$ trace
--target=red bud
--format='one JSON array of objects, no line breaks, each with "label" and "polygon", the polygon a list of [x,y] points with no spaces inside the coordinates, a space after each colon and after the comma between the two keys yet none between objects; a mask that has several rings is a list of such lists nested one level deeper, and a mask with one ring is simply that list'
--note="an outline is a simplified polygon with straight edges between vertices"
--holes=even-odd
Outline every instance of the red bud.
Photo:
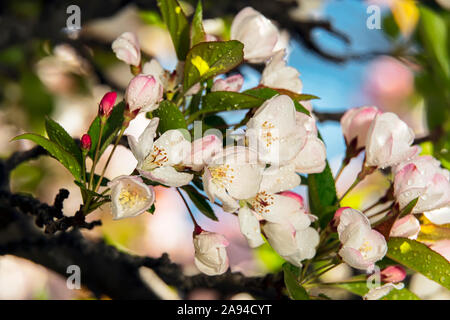
[{"label": "red bud", "polygon": [[83,134],[82,138],[81,136],[81,148],[84,150],[89,151],[91,147],[92,143],[92,141],[90,135],[86,134]]},{"label": "red bud", "polygon": [[117,97],[117,93],[115,92],[109,92],[104,95],[99,105],[99,114],[100,116],[109,117],[113,109]]}]

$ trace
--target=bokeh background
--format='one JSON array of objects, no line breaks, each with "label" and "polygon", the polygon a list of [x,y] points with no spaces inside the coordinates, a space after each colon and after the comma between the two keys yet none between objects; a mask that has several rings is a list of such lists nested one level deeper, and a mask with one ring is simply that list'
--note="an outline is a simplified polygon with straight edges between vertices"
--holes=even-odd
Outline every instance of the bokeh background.
[{"label": "bokeh background", "polygon": [[[81,10],[82,34],[95,41],[96,49],[91,61],[87,61],[68,42],[54,46],[44,40],[10,46],[0,49],[0,156],[7,156],[17,150],[25,150],[33,146],[26,141],[10,142],[11,138],[24,132],[43,132],[44,117],[49,116],[58,122],[74,137],[80,136],[87,130],[91,120],[97,113],[97,105],[105,92],[118,88],[121,95],[132,76],[127,66],[116,59],[110,48],[110,43],[123,32],[132,31],[137,34],[145,54],[156,58],[166,69],[173,70],[177,62],[171,41],[156,11],[141,11],[131,4],[113,16],[84,24]],[[322,49],[337,55],[355,54],[359,56],[342,63],[338,63],[324,59],[303,46],[301,42],[289,40],[289,64],[300,71],[305,93],[313,94],[322,98],[313,102],[314,110],[325,112],[340,112],[352,107],[374,104],[384,111],[394,111],[411,126],[419,137],[428,134],[424,113],[424,102],[417,93],[414,76],[415,66],[404,63],[388,55],[395,45],[384,28],[371,30],[366,27],[368,5],[375,4],[381,7],[383,17],[405,34],[414,27],[418,18],[413,11],[393,17],[391,1],[317,0],[297,0],[301,5],[296,13],[300,19],[329,19],[335,28],[350,38],[350,44],[322,30],[314,33],[314,38]],[[102,238],[119,249],[143,255],[158,256],[167,251],[172,260],[183,265],[187,274],[194,274],[198,272],[193,264],[192,223],[177,192],[167,188],[157,187],[156,212],[152,215],[146,214],[130,219],[112,221],[108,206],[103,207],[92,215],[92,219],[102,218],[103,226],[83,233],[90,238]],[[0,256],[0,299],[88,299],[93,297],[88,290],[70,290],[66,288],[66,279],[34,263],[11,256]],[[81,201],[81,196],[69,173],[52,158],[43,157],[20,166],[13,172],[12,191],[32,193],[43,201],[51,203],[60,188],[67,188],[72,194],[65,203],[64,212],[69,216],[76,211]],[[251,251],[240,233],[237,218],[214,207],[220,222],[213,222],[194,211],[199,223],[206,229],[224,234],[230,241],[229,253],[231,269],[250,275],[257,275],[278,270],[283,262],[267,245]],[[345,146],[339,123],[330,121],[318,124],[327,147],[328,157],[332,170],[336,172],[344,156]],[[378,198],[385,191],[376,189],[374,185],[389,185],[381,174],[376,174],[345,199],[346,204],[358,206]],[[424,299],[450,299],[450,292],[422,276],[411,274],[408,278],[411,290]],[[108,177],[131,173],[137,164],[129,150],[119,147],[107,172]],[[38,15],[40,8],[39,1],[6,1],[3,9],[21,17]],[[352,162],[339,181],[338,192],[342,193],[354,179],[363,160],[359,157]],[[259,81],[259,73],[250,67],[244,67],[240,70],[246,78],[245,88],[255,87]],[[343,265],[322,277],[327,280],[345,279],[352,274],[352,270]],[[127,130],[127,134],[139,135],[149,121],[140,115]],[[207,20],[205,26],[209,32],[220,32],[228,25],[225,20]],[[218,298],[217,292],[201,290],[191,294],[190,298]],[[177,299],[177,294],[162,284],[158,284],[161,296]],[[225,119],[232,123],[239,121],[246,112],[224,114]],[[350,298],[341,291],[328,293],[337,298]],[[92,66],[92,62],[105,73],[106,82]],[[441,1],[442,9],[449,5],[448,1]],[[299,187],[297,191],[305,196],[305,189]],[[252,298],[243,294],[239,298]]]}]

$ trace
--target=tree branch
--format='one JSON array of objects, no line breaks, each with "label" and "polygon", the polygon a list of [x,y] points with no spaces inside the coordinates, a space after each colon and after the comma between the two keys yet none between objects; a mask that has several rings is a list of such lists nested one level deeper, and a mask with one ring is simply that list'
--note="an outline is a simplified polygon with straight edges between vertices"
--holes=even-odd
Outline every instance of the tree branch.
[{"label": "tree branch", "polygon": [[[212,277],[201,274],[193,276],[184,276],[182,267],[171,262],[166,254],[158,258],[142,257],[122,252],[102,241],[94,241],[84,238],[79,229],[80,227],[89,228],[87,224],[70,224],[70,220],[61,220],[69,217],[64,216],[62,212],[63,202],[68,196],[67,190],[61,189],[56,197],[53,206],[43,203],[29,195],[14,194],[9,191],[9,172],[22,162],[47,154],[42,148],[36,147],[26,151],[15,152],[9,159],[0,160],[0,185],[5,186],[0,192],[0,255],[10,254],[30,260],[58,273],[63,276],[67,276],[67,267],[74,264],[81,268],[81,282],[97,296],[106,295],[114,299],[157,299],[158,297],[141,277],[138,269],[145,267],[152,269],[159,277],[169,285],[176,287],[183,296],[198,288],[216,289],[225,297],[241,292],[247,292],[261,298],[273,299],[282,297],[283,279],[281,274],[269,274],[263,277],[247,277],[240,273],[228,272],[222,275]],[[53,225],[57,221],[63,221],[73,227],[71,231],[62,232],[66,227],[55,230],[55,235],[45,235],[39,227]],[[126,145],[126,139],[121,142]]]}]

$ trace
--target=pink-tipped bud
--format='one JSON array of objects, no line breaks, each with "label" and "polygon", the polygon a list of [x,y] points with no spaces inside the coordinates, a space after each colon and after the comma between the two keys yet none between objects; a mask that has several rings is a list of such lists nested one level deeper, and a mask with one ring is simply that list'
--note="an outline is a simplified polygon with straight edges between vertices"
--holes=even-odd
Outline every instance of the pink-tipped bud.
[{"label": "pink-tipped bud", "polygon": [[381,271],[381,280],[384,282],[391,282],[396,283],[400,282],[404,280],[406,276],[406,272],[404,268],[403,267],[399,265],[394,265],[396,266],[391,266],[387,267]]},{"label": "pink-tipped bud", "polygon": [[92,145],[92,141],[90,135],[88,134],[83,134],[83,136],[81,138],[81,147],[83,151],[88,151],[90,150]]},{"label": "pink-tipped bud", "polygon": [[130,32],[125,32],[116,39],[112,44],[112,48],[118,59],[121,60],[130,65],[137,67],[140,65],[141,60],[141,56],[140,45],[137,37],[134,33]]},{"label": "pink-tipped bud", "polygon": [[197,235],[201,234],[203,231],[203,230],[199,225],[195,225],[194,230],[194,236]]},{"label": "pink-tipped bud", "polygon": [[139,75],[131,80],[126,90],[125,96],[125,100],[130,111],[132,112],[137,110],[141,112],[149,112],[155,110],[159,106],[159,102],[162,100],[163,94],[163,88],[159,81],[156,81],[153,76]]},{"label": "pink-tipped bud", "polygon": [[292,198],[297,201],[300,205],[302,207],[304,207],[304,200],[302,196],[294,192],[290,191],[284,191],[280,193],[280,195]]},{"label": "pink-tipped bud", "polygon": [[352,209],[349,207],[341,207],[336,211],[332,220],[331,221],[331,226],[333,230],[337,230],[336,229],[339,224],[340,220],[340,216],[342,215],[343,211],[347,209]]},{"label": "pink-tipped bud", "polygon": [[115,92],[107,92],[103,97],[99,105],[99,112],[98,110],[99,115],[108,118],[110,115],[114,107],[116,99],[117,99],[117,93]]}]

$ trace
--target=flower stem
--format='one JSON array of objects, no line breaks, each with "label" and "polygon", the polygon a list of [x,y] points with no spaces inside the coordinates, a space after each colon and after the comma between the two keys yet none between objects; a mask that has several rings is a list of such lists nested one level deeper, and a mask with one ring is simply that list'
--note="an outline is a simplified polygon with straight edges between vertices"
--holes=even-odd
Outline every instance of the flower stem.
[{"label": "flower stem", "polygon": [[199,225],[195,219],[193,214],[187,202],[179,189],[180,188],[176,188],[176,189],[184,203],[188,211],[193,222],[195,228],[199,227]]},{"label": "flower stem", "polygon": [[99,159],[99,151],[102,138],[103,131],[105,123],[104,121],[100,121],[100,126],[98,142],[97,141],[96,149],[93,162],[90,173],[90,177],[88,187],[89,190],[93,184],[93,181],[95,173],[95,168],[97,163]]},{"label": "flower stem", "polygon": [[104,167],[103,168],[102,172],[95,188],[94,191],[97,191],[100,186],[107,168],[117,147],[118,144],[123,135],[126,128],[126,126],[122,126],[122,127],[117,137],[112,150],[108,157],[107,161]]},{"label": "flower stem", "polygon": [[374,172],[377,168],[378,167],[369,167],[364,164],[366,163],[363,163],[363,166],[361,171],[357,176],[355,180],[348,190],[339,198],[338,202],[340,203],[346,195],[354,189],[360,182],[364,180],[364,178]]}]

